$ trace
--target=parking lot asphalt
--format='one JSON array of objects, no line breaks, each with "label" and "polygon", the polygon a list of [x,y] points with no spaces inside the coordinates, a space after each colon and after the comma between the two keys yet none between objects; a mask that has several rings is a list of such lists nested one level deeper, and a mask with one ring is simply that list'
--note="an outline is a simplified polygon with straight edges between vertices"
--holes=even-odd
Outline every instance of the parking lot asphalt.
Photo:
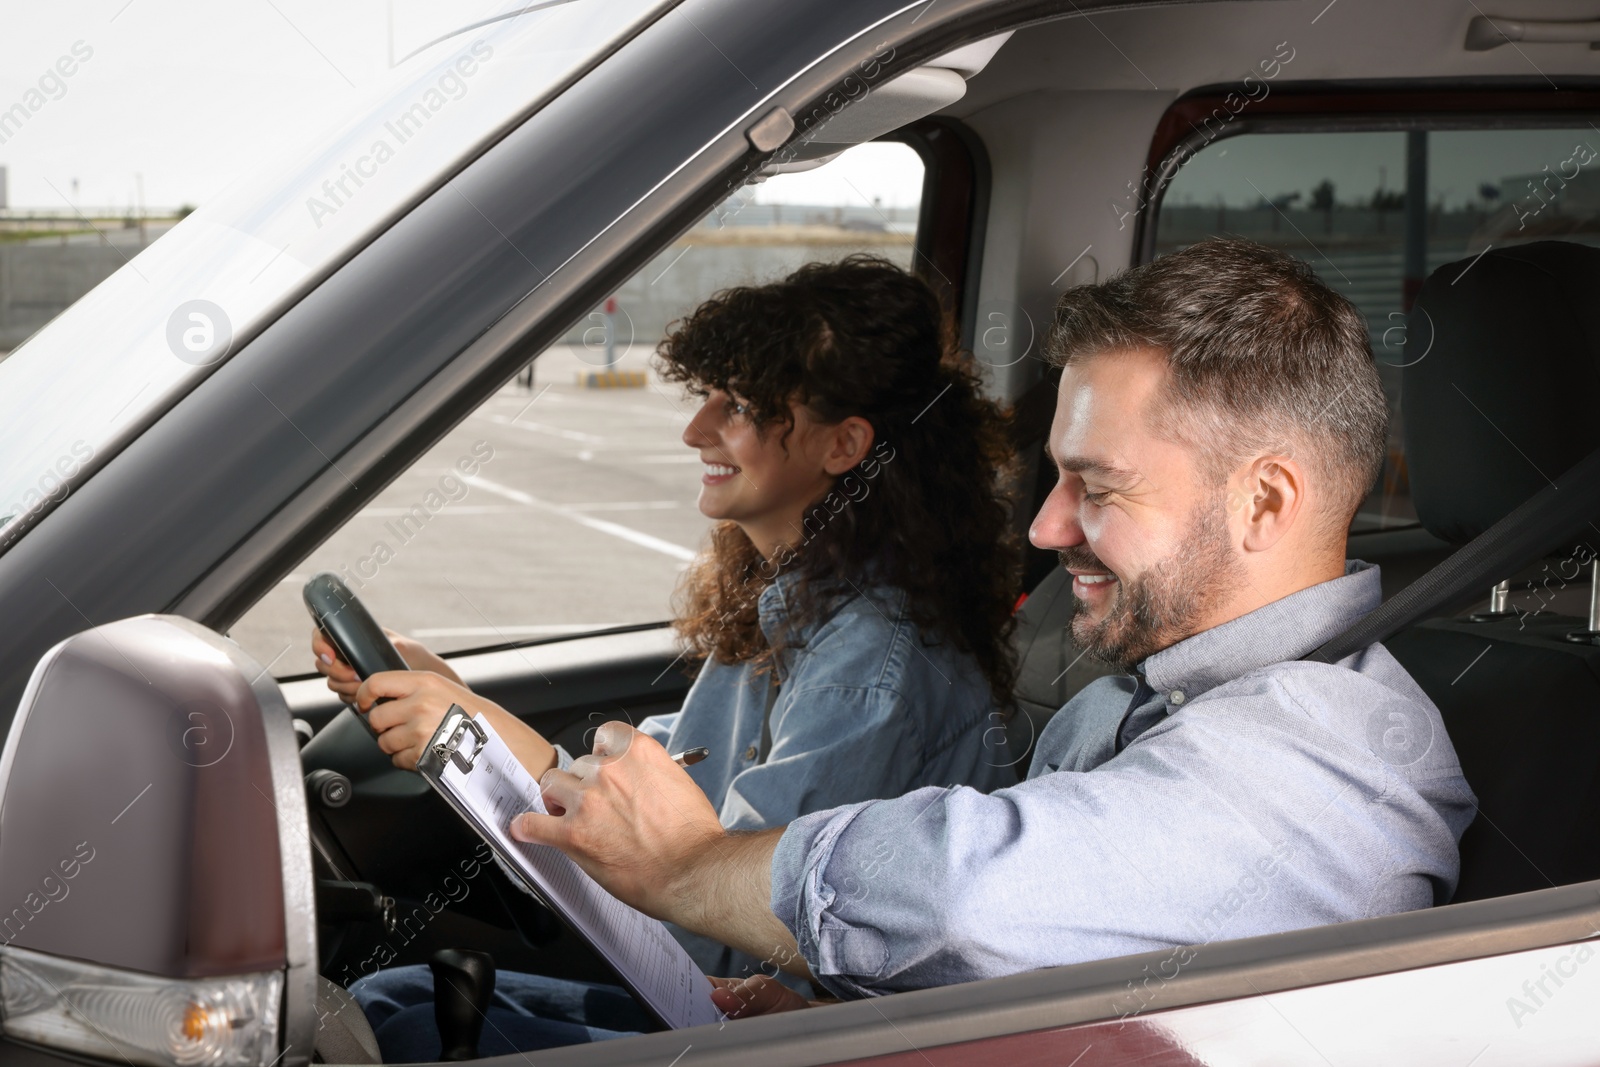
[{"label": "parking lot asphalt", "polygon": [[[301,599],[301,586],[311,574],[327,569],[343,575],[380,622],[443,652],[671,617],[671,592],[709,525],[696,507],[701,469],[697,454],[680,437],[698,402],[649,373],[645,388],[588,388],[576,384],[576,375],[599,369],[604,359],[577,347],[553,349],[537,360],[533,387],[509,383],[300,564],[234,625],[231,636],[278,677],[308,672],[310,623]],[[636,347],[617,364],[620,371],[644,371],[646,355]]]}]

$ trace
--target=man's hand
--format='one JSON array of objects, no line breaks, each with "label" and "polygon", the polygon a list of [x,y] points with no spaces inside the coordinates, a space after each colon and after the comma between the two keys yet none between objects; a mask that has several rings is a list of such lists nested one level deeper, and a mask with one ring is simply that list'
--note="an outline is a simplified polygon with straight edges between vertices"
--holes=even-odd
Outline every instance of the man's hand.
[{"label": "man's hand", "polygon": [[542,736],[496,704],[435,673],[424,671],[388,671],[374,674],[359,685],[354,700],[357,712],[366,716],[378,736],[377,743],[398,768],[414,769],[428,743],[453,703],[471,715],[484,714],[530,773],[538,776],[557,762],[555,750]]},{"label": "man's hand", "polygon": [[679,885],[699,857],[719,847],[727,837],[706,795],[656,741],[622,722],[604,722],[596,731],[592,754],[573,761],[569,772],[551,770],[539,780],[547,815],[525,813],[512,821],[510,831],[519,840],[548,844],[561,848],[613,894],[652,915],[677,915],[688,887]]},{"label": "man's hand", "polygon": [[758,974],[743,979],[725,978],[709,978],[714,987],[712,997],[713,1003],[731,1019],[778,1013],[834,1003],[830,1000],[810,1000],[767,975]]},{"label": "man's hand", "polygon": [[525,813],[512,820],[510,831],[515,839],[559,847],[612,894],[646,913],[718,940],[805,978],[811,975],[790,931],[770,911],[772,858],[782,827],[751,834],[727,835],[705,794],[656,741],[621,722],[606,722],[596,732],[593,755],[574,761],[570,773],[552,769],[539,780],[548,815]]}]

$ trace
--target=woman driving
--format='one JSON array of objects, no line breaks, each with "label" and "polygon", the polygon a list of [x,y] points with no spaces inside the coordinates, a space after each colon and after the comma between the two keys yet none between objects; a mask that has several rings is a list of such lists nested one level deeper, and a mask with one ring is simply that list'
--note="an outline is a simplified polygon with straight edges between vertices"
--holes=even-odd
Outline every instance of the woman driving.
[{"label": "woman driving", "polygon": [[[1009,457],[999,413],[956,348],[936,296],[923,282],[879,257],[853,256],[837,263],[807,265],[777,283],[724,290],[692,312],[658,347],[658,370],[702,401],[682,435],[704,462],[698,508],[716,523],[679,587],[675,626],[697,675],[680,711],[637,724],[673,752],[705,747],[710,755],[688,769],[730,829],[757,830],[854,801],[894,797],[924,785],[966,784],[987,790],[1014,783],[1011,759],[992,727],[1010,708],[1014,668],[1008,642],[1013,595],[1007,507],[997,484]],[[366,715],[397,766],[412,768],[451,704],[485,715],[535,778],[571,758],[510,712],[471,692],[445,661],[414,641],[391,635],[411,671],[379,673],[361,682],[318,632],[312,649],[330,687]],[[626,993],[616,989],[612,1011],[598,1013],[604,989],[573,995],[576,983],[501,973],[482,1052],[524,1050],[633,1030]],[[389,1057],[437,1054],[429,972],[417,965],[382,971],[352,986]],[[708,975],[756,974],[763,962],[678,930],[673,931]]]}]

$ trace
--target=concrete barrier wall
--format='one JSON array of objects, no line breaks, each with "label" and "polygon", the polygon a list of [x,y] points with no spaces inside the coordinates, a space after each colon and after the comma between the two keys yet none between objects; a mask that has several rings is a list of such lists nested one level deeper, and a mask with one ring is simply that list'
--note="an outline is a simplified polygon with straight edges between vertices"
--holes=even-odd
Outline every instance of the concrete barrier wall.
[{"label": "concrete barrier wall", "polygon": [[[780,278],[807,262],[836,259],[858,250],[874,251],[907,268],[911,262],[910,235],[838,231],[828,240],[795,239],[782,244],[783,233],[764,234],[752,227],[752,233],[722,244],[684,240],[667,249],[618,291],[617,342],[622,347],[654,347],[672,321],[683,316],[715,291],[732,285],[768,282]],[[124,264],[123,253],[102,244],[0,244],[0,352],[13,348]],[[598,309],[567,335],[568,344],[604,345]],[[780,243],[762,243],[770,237],[780,238]]]},{"label": "concrete barrier wall", "polygon": [[0,352],[15,347],[124,264],[124,253],[101,244],[42,245],[36,244],[0,244]]}]

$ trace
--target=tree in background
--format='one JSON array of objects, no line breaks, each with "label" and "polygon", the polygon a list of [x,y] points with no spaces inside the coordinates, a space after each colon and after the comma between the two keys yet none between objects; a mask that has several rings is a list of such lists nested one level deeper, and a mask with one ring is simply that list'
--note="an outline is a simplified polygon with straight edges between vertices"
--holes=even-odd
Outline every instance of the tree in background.
[{"label": "tree in background", "polygon": [[1312,210],[1324,212],[1324,234],[1332,234],[1333,211],[1335,206],[1335,187],[1331,180],[1325,179],[1312,188],[1309,205]]}]

